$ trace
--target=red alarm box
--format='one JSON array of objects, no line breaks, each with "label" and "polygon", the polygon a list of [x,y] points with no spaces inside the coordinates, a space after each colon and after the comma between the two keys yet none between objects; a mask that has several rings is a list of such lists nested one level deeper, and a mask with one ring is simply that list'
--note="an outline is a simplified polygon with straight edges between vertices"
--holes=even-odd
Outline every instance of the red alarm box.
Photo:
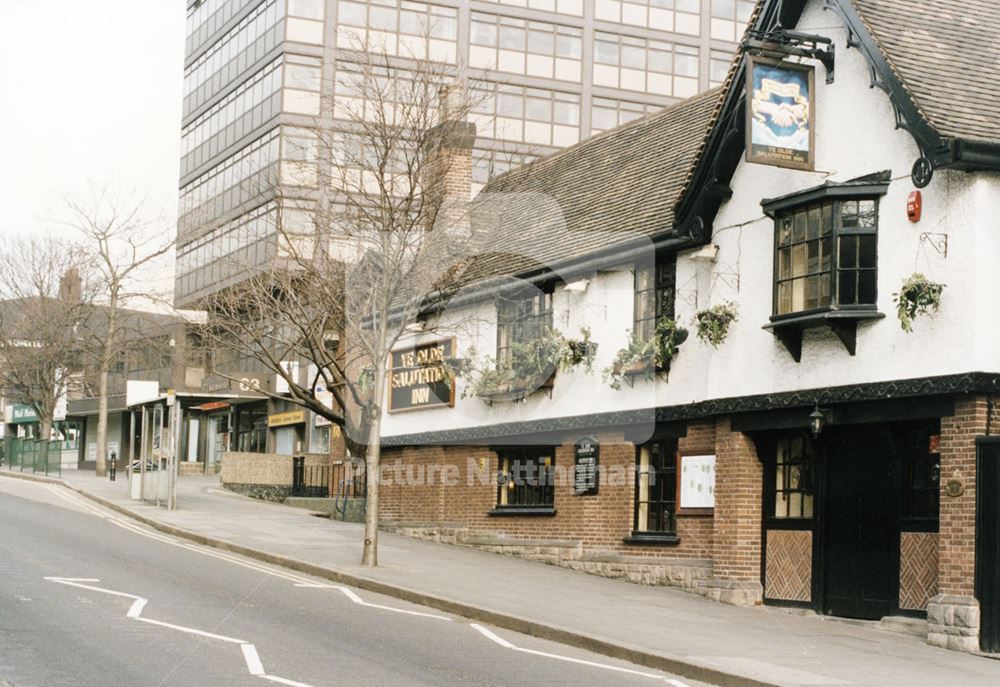
[{"label": "red alarm box", "polygon": [[915,223],[920,220],[922,211],[922,196],[921,191],[915,190],[910,193],[907,202],[907,214],[909,221]]}]

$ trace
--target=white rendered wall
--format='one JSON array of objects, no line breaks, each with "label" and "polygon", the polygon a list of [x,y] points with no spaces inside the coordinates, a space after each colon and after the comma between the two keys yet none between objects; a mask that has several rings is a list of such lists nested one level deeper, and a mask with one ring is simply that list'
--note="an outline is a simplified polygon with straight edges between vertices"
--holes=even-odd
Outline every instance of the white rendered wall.
[{"label": "white rendered wall", "polygon": [[[859,50],[846,48],[846,30],[837,15],[813,1],[806,9],[796,30],[829,36],[836,44],[836,81],[827,85],[823,66],[816,62],[816,172],[806,172],[740,162],[731,184],[734,194],[715,217],[713,242],[719,246],[718,262],[695,262],[682,253],[678,258],[676,312],[679,322],[691,330],[691,337],[680,349],[667,381],[641,382],[614,392],[599,374],[625,342],[632,324],[632,272],[626,269],[593,275],[585,294],[555,291],[553,324],[569,337],[577,337],[580,326],[588,325],[599,348],[594,374],[558,375],[552,397],[538,392],[523,402],[488,404],[477,398],[461,398],[463,383],[460,379],[456,407],[388,415],[383,426],[385,436],[680,404],[721,398],[980,371],[1000,372],[1000,317],[996,303],[1000,287],[1000,179],[999,175],[938,170],[923,194],[923,219],[914,225],[906,217],[906,201],[913,188],[909,171],[920,154],[909,133],[895,129],[892,105],[884,92],[870,87],[869,69]],[[893,180],[880,202],[878,232],[878,309],[886,319],[859,324],[856,355],[852,357],[828,328],[806,330],[798,364],[770,331],[762,329],[772,315],[774,223],[762,213],[761,200],[820,185],[826,180],[843,181],[889,169]],[[912,334],[901,330],[892,297],[905,279],[916,271],[946,285],[938,314],[917,319]],[[699,310],[725,301],[736,301],[741,315],[717,350],[695,338],[694,314]],[[464,355],[471,340],[482,354],[495,352],[495,308],[490,304],[479,307],[472,330],[459,334],[458,356]],[[948,234],[947,258],[919,239],[922,232]]]}]

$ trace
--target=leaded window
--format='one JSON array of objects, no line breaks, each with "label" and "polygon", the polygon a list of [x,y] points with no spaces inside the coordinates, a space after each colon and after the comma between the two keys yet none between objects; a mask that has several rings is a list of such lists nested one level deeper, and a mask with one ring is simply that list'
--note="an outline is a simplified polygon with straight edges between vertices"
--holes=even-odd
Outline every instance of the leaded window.
[{"label": "leaded window", "polygon": [[814,497],[813,472],[814,461],[811,442],[803,437],[778,439],[776,446],[776,463],[774,489],[774,509],[773,516],[777,518],[811,518],[813,514]]},{"label": "leaded window", "polygon": [[555,483],[554,458],[554,450],[550,447],[522,447],[498,451],[499,468],[497,506],[501,508],[524,508],[533,507],[549,508],[554,505],[554,487]]},{"label": "leaded window", "polygon": [[939,518],[940,490],[940,451],[938,445],[939,437],[926,431],[914,431],[909,434],[905,447],[905,492],[904,517],[913,520],[933,521]]},{"label": "leaded window", "polygon": [[777,215],[775,289],[774,311],[777,316],[834,307],[875,306],[877,294],[877,199],[833,199],[783,210]]},{"label": "leaded window", "polygon": [[676,255],[671,253],[658,256],[656,260],[636,265],[634,284],[635,295],[634,300],[634,335],[646,341],[654,335],[657,321],[663,317],[672,318],[674,314],[676,267]]},{"label": "leaded window", "polygon": [[498,302],[497,359],[498,363],[504,363],[510,359],[512,345],[530,342],[540,338],[552,328],[552,291],[532,291],[528,295],[503,297]]},{"label": "leaded window", "polygon": [[674,534],[676,530],[676,460],[677,446],[674,440],[652,441],[637,448],[636,491],[634,529],[636,533]]}]

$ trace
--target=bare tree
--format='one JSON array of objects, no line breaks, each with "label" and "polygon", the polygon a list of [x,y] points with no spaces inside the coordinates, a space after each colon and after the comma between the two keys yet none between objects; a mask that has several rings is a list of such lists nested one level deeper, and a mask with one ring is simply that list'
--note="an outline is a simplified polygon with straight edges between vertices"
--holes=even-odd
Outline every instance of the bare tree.
[{"label": "bare tree", "polygon": [[144,219],[142,202],[123,201],[104,191],[94,192],[88,201],[70,200],[66,202],[67,218],[64,222],[77,231],[90,263],[98,308],[91,310],[86,324],[91,344],[85,348],[96,362],[98,407],[96,473],[100,477],[106,473],[108,449],[109,375],[115,361],[126,354],[129,342],[145,338],[147,326],[153,321],[123,311],[140,303],[148,307],[164,300],[149,287],[153,276],[148,271],[174,247],[172,233]]},{"label": "bare tree", "polygon": [[78,245],[45,237],[7,239],[0,255],[0,386],[33,408],[40,421],[40,437],[47,440],[50,436],[58,404],[70,388],[79,382],[84,367],[79,327],[90,301],[85,262]]},{"label": "bare tree", "polygon": [[[427,61],[405,61],[384,52],[370,49],[341,64],[335,100],[325,105],[325,117],[284,148],[293,152],[281,160],[274,225],[273,257],[265,265],[240,268],[242,280],[211,297],[208,331],[215,351],[229,350],[232,358],[257,361],[285,382],[287,397],[265,388],[262,392],[300,404],[343,428],[349,449],[366,457],[367,504],[362,564],[377,566],[381,420],[391,351],[417,321],[429,328],[427,315],[457,288],[460,260],[468,240],[468,179],[475,126],[466,123],[473,89],[459,86],[454,67]],[[235,378],[217,359],[214,372]]]}]

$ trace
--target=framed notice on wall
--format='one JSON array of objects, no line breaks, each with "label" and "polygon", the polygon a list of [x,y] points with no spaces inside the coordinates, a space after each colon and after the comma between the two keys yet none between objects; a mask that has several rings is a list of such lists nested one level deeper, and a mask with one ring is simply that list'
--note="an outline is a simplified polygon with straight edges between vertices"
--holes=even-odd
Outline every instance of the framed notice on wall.
[{"label": "framed notice on wall", "polygon": [[714,510],[715,476],[715,467],[716,457],[711,455],[678,456],[677,483],[677,492],[678,514],[712,514]]},{"label": "framed notice on wall", "polygon": [[811,66],[750,56],[747,63],[746,144],[746,160],[750,162],[813,171],[815,164],[814,68]]}]

